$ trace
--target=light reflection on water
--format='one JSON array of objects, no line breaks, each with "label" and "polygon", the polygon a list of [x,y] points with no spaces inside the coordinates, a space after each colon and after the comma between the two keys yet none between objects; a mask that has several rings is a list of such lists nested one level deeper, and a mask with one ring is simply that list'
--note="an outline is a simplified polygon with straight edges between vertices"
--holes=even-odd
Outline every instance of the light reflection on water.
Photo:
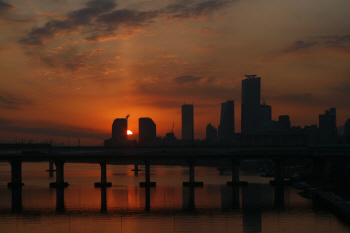
[{"label": "light reflection on water", "polygon": [[[125,232],[271,232],[350,232],[350,227],[324,208],[298,195],[298,190],[286,186],[282,202],[276,203],[275,196],[275,189],[267,184],[271,178],[260,177],[258,173],[241,173],[240,179],[250,182],[248,186],[235,189],[226,186],[226,182],[231,180],[231,173],[227,171],[222,175],[213,167],[196,167],[195,180],[204,182],[204,186],[193,189],[181,186],[183,181],[188,181],[188,168],[179,166],[151,166],[151,181],[157,182],[157,187],[148,189],[139,187],[139,182],[144,181],[144,166],[139,166],[142,170],[137,177],[131,170],[134,166],[125,166],[107,165],[108,181],[113,183],[113,187],[105,189],[94,188],[93,183],[100,181],[100,166],[92,164],[65,164],[65,181],[69,182],[70,186],[60,191],[49,187],[49,183],[55,180],[44,171],[48,168],[48,163],[23,163],[23,180],[24,184],[21,194],[22,204],[18,210],[14,209],[12,201],[13,193],[6,185],[10,178],[10,166],[3,162],[0,166],[0,233],[13,232]],[[149,191],[149,204],[147,211],[146,191]],[[61,202],[56,200],[61,195]]]}]

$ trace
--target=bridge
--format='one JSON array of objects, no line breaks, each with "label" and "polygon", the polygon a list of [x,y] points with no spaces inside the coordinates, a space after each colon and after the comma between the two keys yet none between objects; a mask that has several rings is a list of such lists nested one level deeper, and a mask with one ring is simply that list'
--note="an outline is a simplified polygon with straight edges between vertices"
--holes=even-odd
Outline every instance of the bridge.
[{"label": "bridge", "polygon": [[265,147],[261,146],[257,147],[151,147],[123,147],[115,148],[93,147],[60,147],[26,148],[22,146],[21,148],[13,147],[0,149],[0,162],[9,162],[11,165],[11,180],[8,184],[9,187],[22,186],[21,165],[24,162],[50,162],[50,168],[48,171],[53,172],[53,162],[56,166],[56,182],[51,183],[49,187],[67,187],[68,183],[64,181],[64,163],[96,163],[101,165],[101,182],[95,183],[95,187],[110,187],[111,183],[107,182],[106,169],[106,164],[135,164],[135,174],[139,171],[138,164],[145,164],[145,182],[140,183],[140,187],[152,187],[156,186],[155,182],[150,182],[150,164],[176,164],[186,162],[189,166],[189,182],[184,182],[183,186],[202,186],[204,182],[195,182],[194,169],[195,165],[199,163],[208,163],[219,162],[227,164],[232,162],[232,181],[227,182],[228,185],[246,185],[246,182],[239,181],[239,165],[241,160],[254,159],[269,159],[274,161],[275,167],[275,171],[274,184],[284,184],[284,161],[287,159],[310,159],[314,161],[316,174],[320,176],[327,173],[329,158],[350,158],[350,145],[324,145],[322,146],[293,146]]}]

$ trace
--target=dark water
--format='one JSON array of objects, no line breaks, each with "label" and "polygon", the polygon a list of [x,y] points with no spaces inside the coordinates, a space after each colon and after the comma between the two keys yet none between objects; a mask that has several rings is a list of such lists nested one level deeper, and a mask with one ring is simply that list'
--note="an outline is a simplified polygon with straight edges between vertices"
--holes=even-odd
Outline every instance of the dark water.
[{"label": "dark water", "polygon": [[151,181],[157,182],[157,187],[148,189],[139,188],[139,182],[144,180],[144,174],[142,170],[137,177],[131,170],[134,166],[107,166],[108,181],[113,183],[113,187],[105,189],[94,188],[94,182],[100,181],[100,166],[92,164],[65,164],[65,181],[70,183],[69,187],[61,191],[49,187],[49,183],[55,181],[45,170],[48,169],[48,163],[22,163],[22,173],[24,185],[21,192],[16,194],[6,187],[10,179],[10,164],[0,163],[0,233],[15,232],[50,232],[54,233],[63,232],[103,232],[231,232],[308,232],[335,232],[339,233],[350,232],[350,227],[325,208],[296,194],[300,191],[290,187],[285,187],[284,194],[272,187],[267,184],[271,178],[260,177],[260,173],[241,173],[241,179],[249,182],[249,186],[236,189],[226,186],[226,182],[231,180],[231,173],[220,175],[216,168],[196,167],[195,172],[195,181],[203,181],[205,186],[193,189],[181,186],[183,181],[188,181],[188,168],[179,166],[175,167],[165,166],[151,166]]}]

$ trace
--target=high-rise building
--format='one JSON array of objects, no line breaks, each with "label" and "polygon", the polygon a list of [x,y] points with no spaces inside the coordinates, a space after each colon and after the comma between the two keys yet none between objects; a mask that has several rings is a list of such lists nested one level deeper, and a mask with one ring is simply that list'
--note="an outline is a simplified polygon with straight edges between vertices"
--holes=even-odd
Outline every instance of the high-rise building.
[{"label": "high-rise building", "polygon": [[216,128],[209,123],[206,128],[206,140],[208,141],[212,141],[217,139],[217,133],[218,133]]},{"label": "high-rise building", "polygon": [[147,145],[147,143],[153,141],[156,137],[156,125],[152,119],[150,118],[139,118],[139,143],[142,145]]},{"label": "high-rise building", "polygon": [[114,141],[125,142],[127,141],[127,118],[119,118],[115,119],[112,125],[112,138]]},{"label": "high-rise building", "polygon": [[288,131],[291,127],[291,124],[290,120],[289,115],[280,115],[279,117],[279,121]]},{"label": "high-rise building", "polygon": [[182,140],[193,140],[194,138],[194,122],[193,105],[191,104],[186,104],[182,105]]},{"label": "high-rise building", "polygon": [[259,128],[264,122],[271,121],[271,114],[272,116],[271,106],[266,104],[265,101],[261,106],[260,104],[259,111],[259,123],[260,121]]},{"label": "high-rise building", "polygon": [[232,142],[232,141],[234,137],[235,129],[234,110],[234,102],[233,100],[229,100],[226,102],[221,104],[221,114],[220,118],[219,135],[220,140],[224,141],[225,142]]},{"label": "high-rise building", "polygon": [[254,133],[259,127],[260,123],[259,119],[260,99],[260,77],[256,77],[256,75],[245,75],[246,79],[242,79],[242,99],[241,122],[241,133]]},{"label": "high-rise building", "polygon": [[349,119],[345,122],[344,129],[344,133],[345,139],[347,144],[350,144],[350,119]]},{"label": "high-rise building", "polygon": [[337,135],[336,116],[336,108],[329,108],[331,109],[325,111],[325,114],[320,114],[319,117],[319,143],[322,144],[331,144],[336,143],[338,134]]}]

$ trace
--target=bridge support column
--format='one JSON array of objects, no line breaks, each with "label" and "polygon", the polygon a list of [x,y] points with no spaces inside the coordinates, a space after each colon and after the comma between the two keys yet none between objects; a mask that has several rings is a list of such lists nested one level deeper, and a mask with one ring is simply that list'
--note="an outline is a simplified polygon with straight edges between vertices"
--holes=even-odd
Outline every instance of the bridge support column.
[{"label": "bridge support column", "polygon": [[286,180],[284,180],[284,160],[280,159],[275,159],[274,162],[274,177],[275,179],[270,181],[270,185],[289,185],[290,181]]},{"label": "bridge support column", "polygon": [[249,183],[248,182],[244,181],[239,181],[239,172],[240,160],[232,160],[232,182],[227,182],[227,186],[245,186]]},{"label": "bridge support column", "polygon": [[196,161],[195,159],[190,159],[188,160],[189,164],[189,182],[183,182],[183,186],[188,187],[201,187],[203,186],[203,182],[195,182],[194,175],[194,168]]},{"label": "bridge support column", "polygon": [[49,172],[49,177],[53,177],[53,172],[57,171],[55,170],[54,170],[53,166],[54,168],[53,161],[50,161],[49,164],[49,169],[45,171]]},{"label": "bridge support column", "polygon": [[68,182],[64,182],[64,165],[65,161],[57,161],[55,162],[56,170],[56,182],[54,182],[50,183],[50,187],[55,188],[61,188],[68,187]]},{"label": "bridge support column", "polygon": [[138,164],[136,162],[134,165],[134,169],[131,170],[132,172],[133,170],[136,177],[138,175],[138,171],[140,171],[142,170],[138,168]]},{"label": "bridge support column", "polygon": [[314,166],[314,173],[315,177],[319,179],[326,178],[329,176],[329,161],[326,159],[315,158],[314,160],[313,158]]},{"label": "bridge support column", "polygon": [[112,183],[111,182],[107,182],[106,167],[106,161],[102,161],[100,162],[101,170],[101,182],[96,182],[94,185],[94,187],[111,187],[112,185]]},{"label": "bridge support column", "polygon": [[18,160],[14,160],[10,162],[11,166],[11,182],[8,183],[8,187],[13,188],[20,187],[25,184],[22,183],[22,176],[21,169],[22,161]]},{"label": "bridge support column", "polygon": [[101,212],[106,212],[107,210],[107,188],[105,187],[101,187]]},{"label": "bridge support column", "polygon": [[65,210],[64,197],[64,187],[62,186],[56,186],[56,211],[59,212],[63,212]]},{"label": "bridge support column", "polygon": [[19,185],[19,186],[11,188],[12,200],[12,211],[15,212],[21,212],[22,210],[22,185]]},{"label": "bridge support column", "polygon": [[140,187],[156,187],[156,182],[150,182],[150,160],[146,160],[144,161],[145,163],[145,182],[140,182]]}]

